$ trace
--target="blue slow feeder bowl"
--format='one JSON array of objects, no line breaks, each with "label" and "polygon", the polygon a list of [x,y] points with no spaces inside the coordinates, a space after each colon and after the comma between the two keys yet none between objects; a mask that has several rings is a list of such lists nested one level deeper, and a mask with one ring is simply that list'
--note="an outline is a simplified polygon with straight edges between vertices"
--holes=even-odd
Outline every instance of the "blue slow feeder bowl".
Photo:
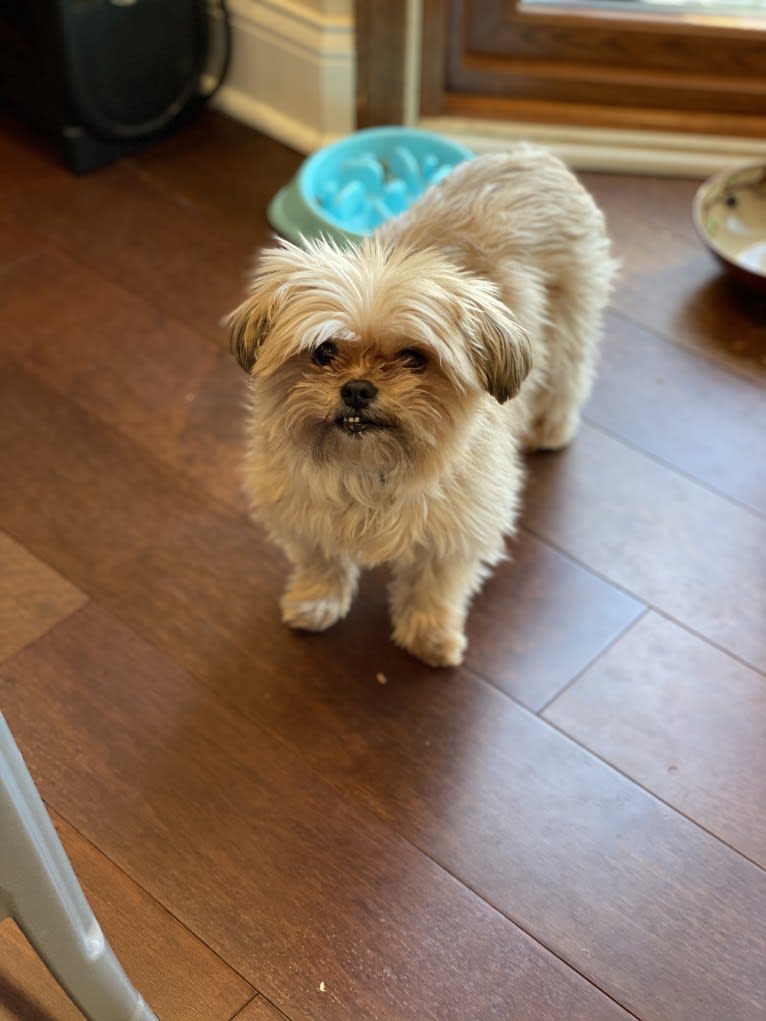
[{"label": "blue slow feeder bowl", "polygon": [[269,205],[268,216],[271,225],[283,236],[295,242],[324,235],[343,243],[359,241],[389,218],[405,211],[427,188],[443,179],[459,163],[474,156],[469,149],[444,137],[423,130],[393,126],[361,130],[317,151],[305,161],[292,181],[278,193]]}]

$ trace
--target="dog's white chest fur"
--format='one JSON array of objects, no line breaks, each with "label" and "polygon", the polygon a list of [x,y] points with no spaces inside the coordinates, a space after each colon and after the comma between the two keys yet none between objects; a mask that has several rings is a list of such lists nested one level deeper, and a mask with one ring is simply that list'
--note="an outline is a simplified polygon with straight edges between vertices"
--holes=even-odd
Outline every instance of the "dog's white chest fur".
[{"label": "dog's white chest fur", "polygon": [[[252,429],[250,452],[244,467],[244,483],[252,513],[265,524],[273,539],[292,555],[300,545],[317,550],[328,559],[341,555],[366,568],[392,561],[410,562],[424,550],[445,559],[473,561],[478,554],[485,563],[496,563],[500,556],[497,536],[511,532],[522,478],[510,423],[511,408],[502,409],[488,400],[482,419],[474,423],[473,435],[463,458],[438,477],[409,479],[377,470],[349,471],[335,465],[296,459],[276,445],[266,429]],[[495,523],[492,529],[486,528],[489,518]]]}]

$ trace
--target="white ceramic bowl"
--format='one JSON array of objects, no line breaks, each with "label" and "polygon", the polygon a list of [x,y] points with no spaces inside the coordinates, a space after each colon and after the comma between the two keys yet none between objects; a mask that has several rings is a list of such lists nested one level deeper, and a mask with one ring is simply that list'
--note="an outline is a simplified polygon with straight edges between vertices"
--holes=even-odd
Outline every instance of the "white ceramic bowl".
[{"label": "white ceramic bowl", "polygon": [[698,189],[693,204],[694,221],[701,238],[726,267],[747,283],[766,290],[766,162],[757,162],[726,169],[715,174]]}]

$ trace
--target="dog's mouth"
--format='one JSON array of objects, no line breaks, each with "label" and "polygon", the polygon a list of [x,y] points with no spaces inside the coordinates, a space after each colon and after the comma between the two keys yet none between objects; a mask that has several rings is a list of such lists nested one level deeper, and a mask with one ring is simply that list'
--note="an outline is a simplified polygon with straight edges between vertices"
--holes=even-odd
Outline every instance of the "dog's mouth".
[{"label": "dog's mouth", "polygon": [[336,427],[349,436],[359,437],[366,433],[390,428],[390,424],[380,420],[373,419],[361,413],[349,411],[341,414],[335,420]]}]

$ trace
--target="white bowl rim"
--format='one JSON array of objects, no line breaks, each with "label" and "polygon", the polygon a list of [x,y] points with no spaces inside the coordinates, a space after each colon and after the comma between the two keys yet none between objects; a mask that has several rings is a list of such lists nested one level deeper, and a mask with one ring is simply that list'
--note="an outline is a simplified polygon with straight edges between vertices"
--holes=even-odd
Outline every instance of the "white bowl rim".
[{"label": "white bowl rim", "polygon": [[733,175],[750,170],[761,169],[766,175],[766,159],[759,159],[725,167],[710,176],[698,187],[693,200],[693,215],[694,223],[698,233],[705,244],[713,250],[720,259],[728,265],[734,267],[741,273],[748,274],[761,281],[766,280],[766,273],[755,270],[745,265],[732,257],[731,253],[721,248],[710,235],[704,226],[702,216],[702,202],[706,195],[716,186],[721,184]]}]

